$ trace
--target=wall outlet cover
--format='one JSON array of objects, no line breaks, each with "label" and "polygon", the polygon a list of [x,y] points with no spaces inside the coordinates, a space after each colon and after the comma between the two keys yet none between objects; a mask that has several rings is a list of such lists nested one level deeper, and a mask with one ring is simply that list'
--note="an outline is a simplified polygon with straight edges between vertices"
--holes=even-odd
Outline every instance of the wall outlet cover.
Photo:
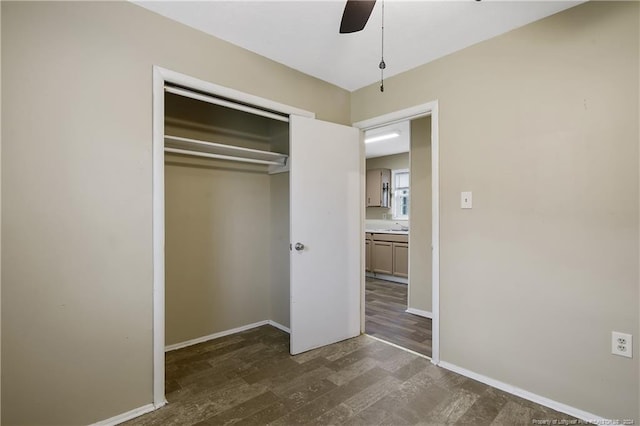
[{"label": "wall outlet cover", "polygon": [[632,335],[630,334],[612,331],[612,347],[611,352],[613,354],[625,357],[632,358],[633,345],[632,340]]}]

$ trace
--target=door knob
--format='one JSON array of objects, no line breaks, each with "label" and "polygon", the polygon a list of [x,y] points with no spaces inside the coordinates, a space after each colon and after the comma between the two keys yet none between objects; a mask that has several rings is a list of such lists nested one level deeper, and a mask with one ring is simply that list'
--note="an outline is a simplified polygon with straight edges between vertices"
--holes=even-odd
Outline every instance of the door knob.
[{"label": "door knob", "polygon": [[297,243],[296,243],[294,247],[297,250],[295,251],[300,251],[304,250],[304,244],[303,244],[299,242]]}]

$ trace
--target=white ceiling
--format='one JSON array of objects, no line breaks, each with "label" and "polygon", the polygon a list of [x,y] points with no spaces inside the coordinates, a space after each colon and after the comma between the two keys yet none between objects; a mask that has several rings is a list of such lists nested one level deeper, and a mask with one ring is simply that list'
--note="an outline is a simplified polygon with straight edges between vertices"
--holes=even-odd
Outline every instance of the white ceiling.
[{"label": "white ceiling", "polygon": [[365,150],[366,158],[372,158],[402,153],[410,151],[410,121],[399,122],[371,130],[365,132],[365,139],[397,132],[399,136],[394,138],[375,142],[365,143]]},{"label": "white ceiling", "polygon": [[[351,91],[379,81],[380,77],[379,65],[381,52],[380,28],[382,2],[378,0],[367,26],[360,33],[338,34],[345,0],[243,1],[133,1],[138,5],[242,47],[295,69]],[[385,77],[392,76],[474,44],[579,4],[582,1],[451,1],[419,1],[386,0],[384,4],[385,12]]]}]

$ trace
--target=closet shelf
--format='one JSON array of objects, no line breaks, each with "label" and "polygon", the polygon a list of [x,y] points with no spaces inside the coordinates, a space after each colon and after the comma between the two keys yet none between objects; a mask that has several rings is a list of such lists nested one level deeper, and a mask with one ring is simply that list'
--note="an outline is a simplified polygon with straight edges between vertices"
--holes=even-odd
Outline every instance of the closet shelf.
[{"label": "closet shelf", "polygon": [[283,167],[287,165],[288,156],[284,154],[241,147],[174,136],[165,135],[165,152],[197,156],[218,159]]}]

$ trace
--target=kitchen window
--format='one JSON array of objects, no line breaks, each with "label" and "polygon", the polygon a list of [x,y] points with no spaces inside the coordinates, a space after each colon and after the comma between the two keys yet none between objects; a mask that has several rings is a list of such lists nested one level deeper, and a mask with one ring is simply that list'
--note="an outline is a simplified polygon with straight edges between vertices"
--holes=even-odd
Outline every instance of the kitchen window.
[{"label": "kitchen window", "polygon": [[409,220],[409,193],[410,195],[409,186],[409,169],[392,170],[393,194],[392,208],[393,214],[393,219],[398,220]]}]

